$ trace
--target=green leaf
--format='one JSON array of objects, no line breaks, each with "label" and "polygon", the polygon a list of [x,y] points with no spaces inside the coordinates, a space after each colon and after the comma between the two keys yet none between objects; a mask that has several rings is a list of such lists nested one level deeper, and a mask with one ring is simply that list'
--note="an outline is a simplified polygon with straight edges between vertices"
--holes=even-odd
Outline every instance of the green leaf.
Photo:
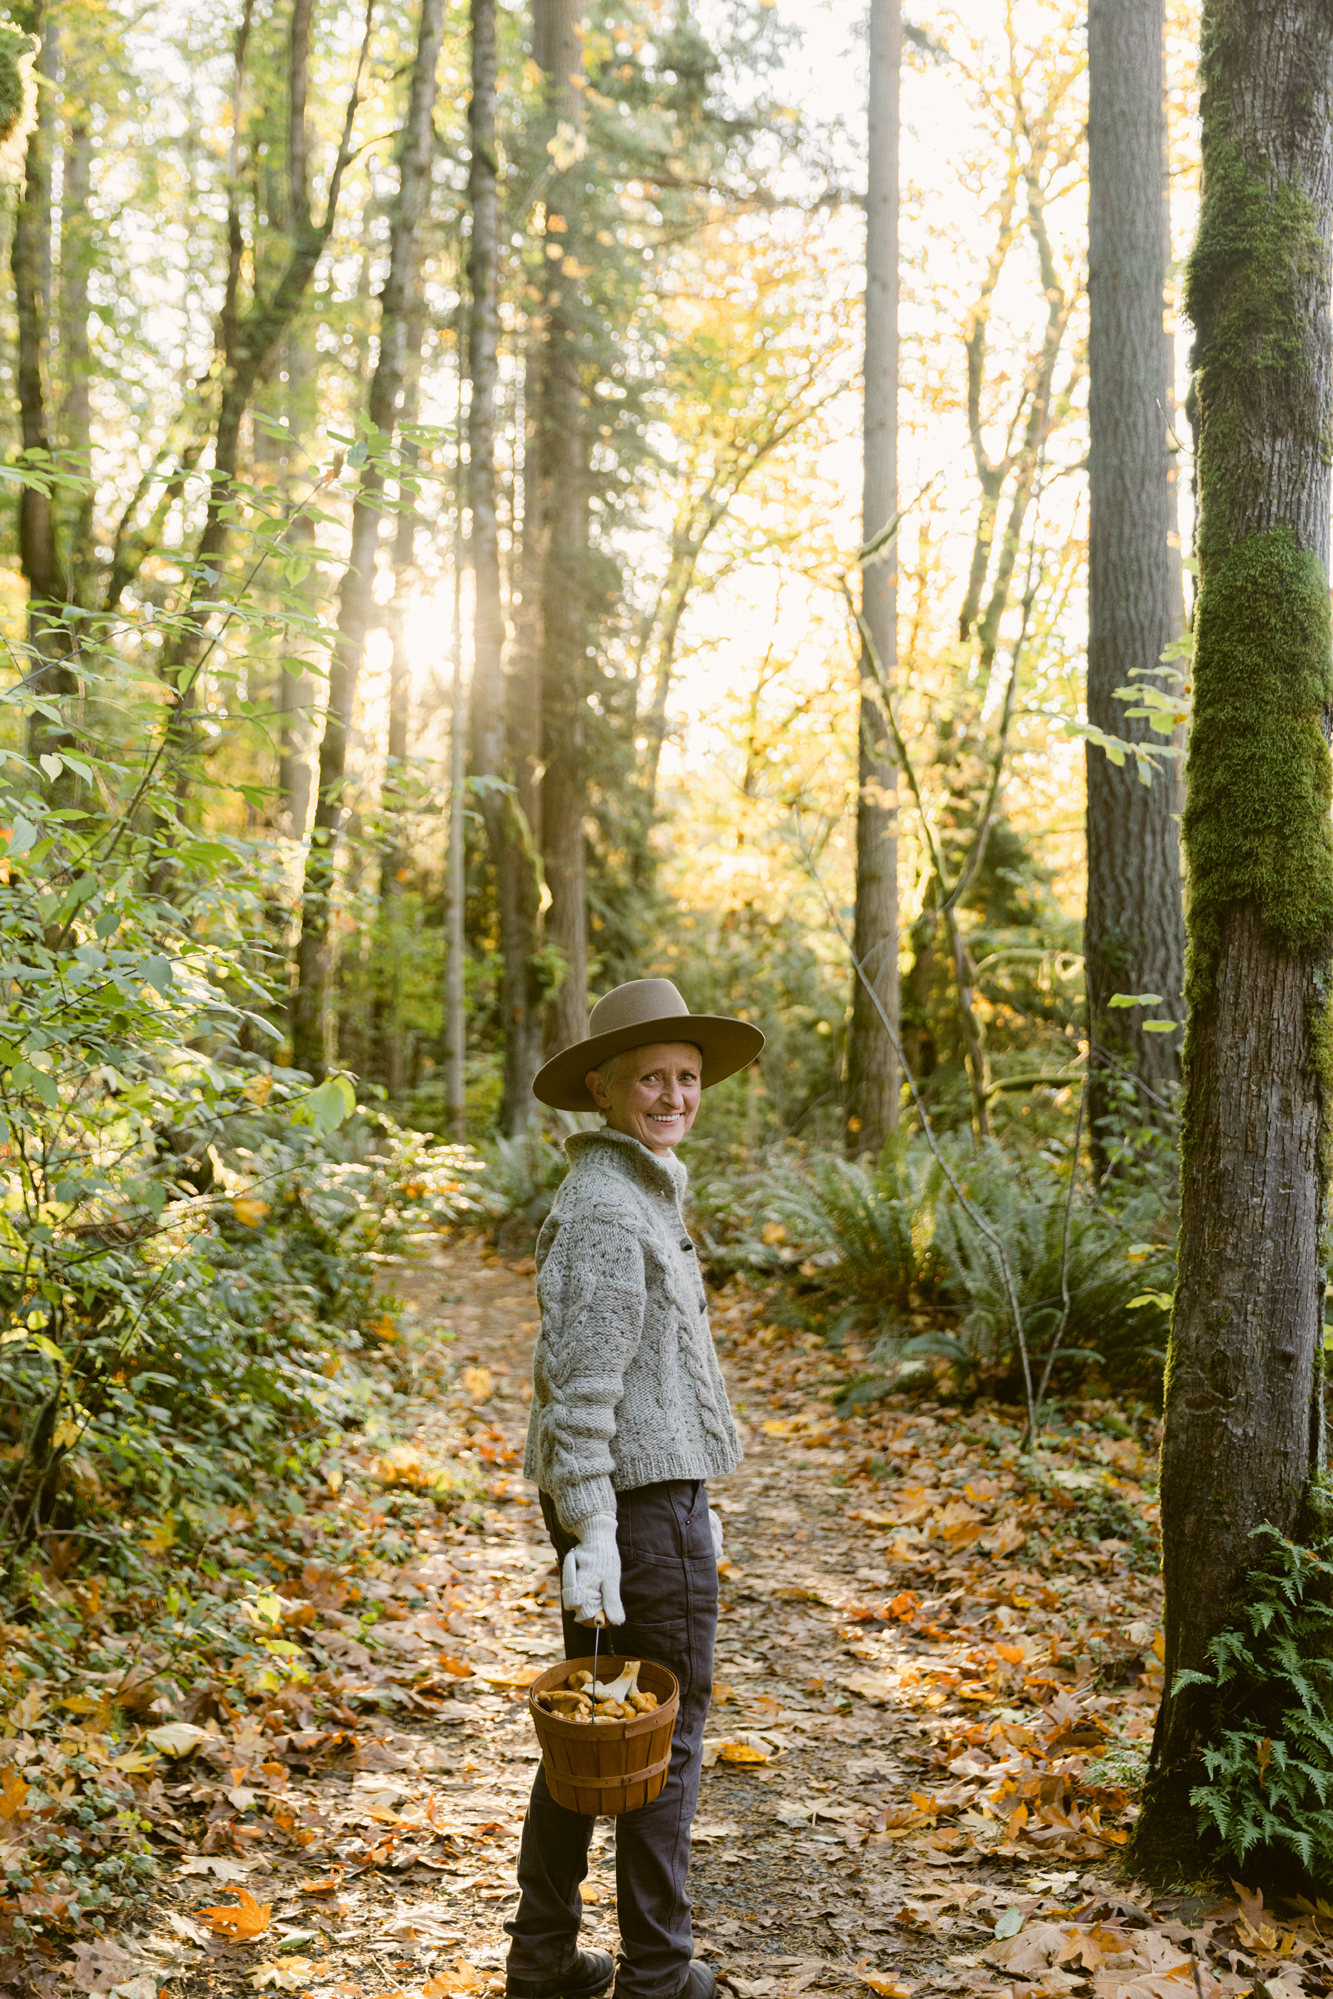
[{"label": "green leaf", "polygon": [[149,984],[164,998],[168,995],[171,986],[173,973],[170,961],[160,954],[152,954],[144,962],[142,974]]},{"label": "green leaf", "polygon": [[1002,1913],[994,1927],[994,1937],[998,1940],[1004,1940],[1015,1936],[1021,1932],[1026,1919],[1024,1911],[1016,1905],[1011,1905]]},{"label": "green leaf", "polygon": [[15,858],[29,852],[38,839],[38,831],[22,814],[16,813],[10,833],[7,852],[10,858]]},{"label": "green leaf", "polygon": [[1141,1024],[1142,1031],[1152,1033],[1164,1033],[1174,1031],[1180,1024],[1168,1019],[1149,1020]]},{"label": "green leaf", "polygon": [[317,1136],[323,1136],[339,1127],[356,1107],[355,1091],[349,1079],[342,1075],[329,1078],[298,1105],[293,1121],[309,1125]]},{"label": "green leaf", "polygon": [[1162,1003],[1163,996],[1152,993],[1135,995],[1116,993],[1109,998],[1108,1006],[1113,1009]]}]

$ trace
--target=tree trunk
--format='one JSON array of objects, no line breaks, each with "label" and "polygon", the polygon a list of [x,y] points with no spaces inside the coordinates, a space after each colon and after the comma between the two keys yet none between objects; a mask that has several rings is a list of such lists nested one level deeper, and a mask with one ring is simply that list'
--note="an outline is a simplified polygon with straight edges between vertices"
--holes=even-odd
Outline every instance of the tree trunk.
[{"label": "tree trunk", "polygon": [[324,1075],[328,954],[337,846],[342,817],[347,747],[358,675],[372,613],[385,469],[382,453],[392,442],[406,369],[412,283],[417,266],[417,233],[430,193],[436,76],[442,40],[443,0],[422,0],[417,47],[399,159],[399,184],[391,221],[389,268],[381,298],[379,351],[368,399],[368,419],[378,447],[366,459],[353,512],[350,558],[341,583],[336,637],[331,655],[325,724],[320,748],[316,810],[306,863],[291,1015],[294,1064],[320,1079]]},{"label": "tree trunk", "polygon": [[541,548],[541,695],[544,773],[541,788],[541,849],[550,900],[544,933],[563,961],[563,974],[546,1007],[547,1050],[564,1047],[585,1035],[587,1012],[587,932],[584,829],[586,782],[584,738],[588,515],[585,421],[578,361],[580,330],[575,277],[568,274],[581,259],[581,195],[577,146],[584,130],[581,9],[576,0],[534,0],[534,57],[546,76],[551,123],[573,133],[571,165],[553,178],[547,201],[547,247],[562,253],[548,262],[547,318],[541,356],[540,400],[536,427],[539,525]]},{"label": "tree trunk", "polygon": [[[861,671],[853,952],[866,977],[854,975],[848,1054],[847,1143],[851,1153],[879,1152],[898,1121],[899,1077],[891,1037],[880,1011],[881,1006],[896,1032],[899,1015],[896,772],[886,724],[867,663]],[[869,35],[869,129],[866,254],[863,511],[863,540],[868,544],[885,530],[897,513],[899,114],[901,39],[900,0],[871,0]],[[863,569],[863,616],[883,674],[891,682],[897,663],[897,545]],[[870,980],[880,1006],[865,985]]]},{"label": "tree trunk", "polygon": [[[374,947],[375,984],[371,1035],[375,1073],[393,1100],[402,1096],[405,1074],[405,1056],[400,1007],[402,967],[402,887],[412,860],[405,838],[406,814],[410,808],[409,756],[412,713],[410,664],[404,623],[407,599],[415,577],[416,536],[419,518],[414,496],[405,486],[415,476],[420,456],[415,445],[401,446],[401,464],[392,560],[394,596],[385,618],[391,645],[386,763],[381,802],[381,854],[378,903],[378,935]],[[411,310],[400,422],[407,427],[418,422],[420,367],[425,328],[422,302],[418,286]]]},{"label": "tree trunk", "polygon": [[93,141],[86,111],[75,118],[65,148],[62,185],[60,273],[61,407],[63,445],[85,485],[71,511],[67,562],[73,599],[82,606],[92,603],[95,554],[94,531],[94,485],[91,472],[92,422],[90,387],[92,369],[89,330],[89,283],[93,261],[90,222],[91,173]]},{"label": "tree trunk", "polygon": [[[466,1138],[466,965],[465,906],[466,902],[465,831],[468,721],[463,671],[462,618],[461,600],[463,556],[462,517],[462,469],[459,465],[454,498],[455,526],[453,559],[454,581],[450,734],[450,767],[444,909],[445,972],[444,991],[444,1080],[446,1136],[459,1144]],[[462,414],[462,386],[460,359],[458,439],[461,460]]]},{"label": "tree trunk", "polygon": [[1189,1871],[1198,1853],[1188,1789],[1200,1776],[1200,1712],[1189,1688],[1172,1693],[1178,1672],[1206,1664],[1206,1647],[1244,1587],[1260,1522],[1298,1538],[1308,1527],[1311,1475],[1323,1464],[1322,1359],[1329,1069],[1328,986],[1333,935],[1332,779],[1327,734],[1333,697],[1327,572],[1333,368],[1329,315],[1329,256],[1333,202],[1333,13],[1306,0],[1209,0],[1202,22],[1202,205],[1187,287],[1197,385],[1200,595],[1196,627],[1195,709],[1187,776],[1188,1002],[1179,1276],[1170,1347],[1161,1483],[1165,1601],[1165,1686],[1133,1865],[1156,1876]]},{"label": "tree trunk", "polygon": [[499,209],[496,122],[497,72],[495,0],[472,0],[472,93],[469,108],[471,155],[469,184],[472,224],[468,269],[471,300],[469,335],[469,478],[474,605],[472,724],[476,770],[507,781],[509,790],[486,786],[479,801],[495,872],[501,948],[501,1006],[504,1028],[504,1086],[500,1126],[509,1135],[526,1130],[536,1110],[531,1086],[540,1060],[541,991],[534,972],[539,939],[541,872],[531,830],[513,785],[517,772],[506,725],[505,644],[497,505],[495,412],[499,353],[498,281]]},{"label": "tree trunk", "polygon": [[[1170,537],[1176,526],[1167,431],[1173,369],[1163,314],[1168,191],[1162,82],[1162,0],[1089,0],[1089,423],[1089,617],[1087,707],[1090,722],[1109,733],[1162,746],[1165,740],[1115,698],[1117,688],[1163,685],[1153,675],[1179,624],[1179,568]],[[1112,994],[1157,992],[1170,1019],[1183,1018],[1184,945],[1174,772],[1165,768],[1144,786],[1130,760],[1118,769],[1098,746],[1087,748],[1087,891],[1085,949],[1092,1050],[1090,1117],[1094,1159],[1104,1172],[1108,1154],[1106,1120],[1122,1102],[1133,1120],[1166,1121],[1179,1075],[1179,1036],[1144,1032],[1143,1022],[1156,1008],[1108,1009]]]},{"label": "tree trunk", "polygon": [[[292,181],[291,247],[280,277],[267,294],[257,289],[246,312],[240,310],[240,282],[245,259],[240,217],[238,133],[254,0],[246,0],[237,34],[232,113],[232,156],[229,164],[228,268],[220,317],[222,374],[208,506],[192,564],[195,580],[175,635],[165,648],[159,671],[175,696],[166,731],[165,767],[174,791],[174,814],[159,808],[156,857],[150,877],[151,892],[166,895],[176,872],[172,853],[176,824],[189,792],[189,763],[198,677],[208,649],[207,630],[220,589],[224,556],[230,538],[241,428],[255,386],[293,322],[333,228],[344,175],[352,157],[352,133],[369,46],[374,0],[366,0],[365,31],[320,223],[313,220],[303,179]],[[310,10],[302,4],[294,10],[289,55],[289,94],[293,133],[303,127]],[[296,170],[304,176],[304,154]]]},{"label": "tree trunk", "polygon": [[[23,187],[16,211],[11,254],[17,321],[16,381],[22,450],[40,468],[48,469],[51,449],[47,372],[50,330],[52,209],[51,164],[55,124],[53,91],[58,45],[53,20],[38,0],[24,23],[41,40],[36,67],[40,79],[36,120],[26,139]],[[24,486],[18,498],[18,555],[28,591],[27,639],[32,657],[28,672],[49,661],[36,687],[48,701],[77,695],[79,679],[71,663],[75,629],[62,615],[71,590],[58,532],[56,501],[45,492]],[[26,751],[32,762],[73,746],[72,730],[34,708],[28,710]],[[66,769],[42,780],[53,805],[73,805],[75,777]]]}]

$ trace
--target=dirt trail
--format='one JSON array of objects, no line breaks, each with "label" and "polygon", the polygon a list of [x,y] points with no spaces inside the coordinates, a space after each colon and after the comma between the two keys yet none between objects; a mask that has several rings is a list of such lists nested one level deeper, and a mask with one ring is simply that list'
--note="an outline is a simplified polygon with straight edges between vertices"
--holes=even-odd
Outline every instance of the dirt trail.
[{"label": "dirt trail", "polygon": [[[1110,1435],[1092,1410],[1061,1463],[1023,1471],[1007,1413],[892,1410],[837,1422],[830,1402],[856,1360],[766,1326],[762,1300],[740,1290],[714,1301],[713,1322],[747,1451],[742,1469],[712,1490],[727,1531],[716,1681],[691,1878],[698,1946],[740,1999],[826,1988],[904,1999],[937,1991],[1083,1991],[1107,1999],[1156,1999],[1142,1983],[1231,1933],[1190,1903],[1152,1909],[1113,1882],[1130,1799],[1105,1757],[1134,1756],[1152,1724],[1156,1585],[1148,1545],[1152,1504],[1139,1442]],[[469,1238],[388,1270],[418,1383],[419,1430],[406,1449],[362,1461],[366,1489],[419,1485],[441,1463],[478,1485],[479,1501],[453,1520],[421,1513],[404,1560],[375,1562],[357,1592],[310,1568],[284,1587],[302,1602],[300,1636],[343,1718],[285,1732],[277,1714],[212,1757],[234,1767],[175,1787],[188,1850],[148,1948],[171,1961],[173,1995],[285,1990],[341,1999],[398,1992],[430,1999],[499,1989],[524,1804],[538,1756],[522,1687],[561,1652],[557,1578],[532,1490],[519,1476],[536,1316],[531,1264],[502,1263]],[[613,1823],[598,1824],[586,1892],[586,1940],[615,1947]],[[253,1939],[227,1939],[202,1911],[243,1893],[268,1913]],[[1204,1999],[1242,1987],[1233,1971],[1204,1979]]]}]

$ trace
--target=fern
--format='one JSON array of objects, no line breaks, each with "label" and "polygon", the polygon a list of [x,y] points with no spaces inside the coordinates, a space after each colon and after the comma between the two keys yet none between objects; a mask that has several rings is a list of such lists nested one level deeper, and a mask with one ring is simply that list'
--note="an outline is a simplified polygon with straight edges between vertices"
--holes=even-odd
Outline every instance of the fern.
[{"label": "fern", "polygon": [[1200,1687],[1207,1745],[1201,1752],[1208,1780],[1190,1793],[1203,1833],[1237,1867],[1251,1854],[1295,1857],[1309,1874],[1324,1882],[1333,1877],[1333,1562],[1329,1544],[1301,1547],[1266,1525],[1255,1531],[1269,1543],[1225,1629],[1210,1644],[1211,1669],[1180,1672],[1175,1687]]},{"label": "fern", "polygon": [[944,1268],[934,1244],[938,1176],[924,1145],[894,1141],[876,1169],[831,1155],[816,1160],[780,1193],[774,1203],[791,1233],[827,1258],[827,1280],[831,1288],[849,1292],[884,1324],[899,1320],[938,1289]]}]

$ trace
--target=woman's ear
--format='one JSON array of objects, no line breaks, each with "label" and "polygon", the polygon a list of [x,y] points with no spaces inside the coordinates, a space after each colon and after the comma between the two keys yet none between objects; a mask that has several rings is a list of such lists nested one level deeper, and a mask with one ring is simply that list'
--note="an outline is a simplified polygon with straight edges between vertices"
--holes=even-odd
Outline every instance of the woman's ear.
[{"label": "woman's ear", "polygon": [[610,1108],[611,1100],[604,1080],[596,1070],[590,1070],[585,1077],[585,1083],[598,1109],[604,1111]]}]

